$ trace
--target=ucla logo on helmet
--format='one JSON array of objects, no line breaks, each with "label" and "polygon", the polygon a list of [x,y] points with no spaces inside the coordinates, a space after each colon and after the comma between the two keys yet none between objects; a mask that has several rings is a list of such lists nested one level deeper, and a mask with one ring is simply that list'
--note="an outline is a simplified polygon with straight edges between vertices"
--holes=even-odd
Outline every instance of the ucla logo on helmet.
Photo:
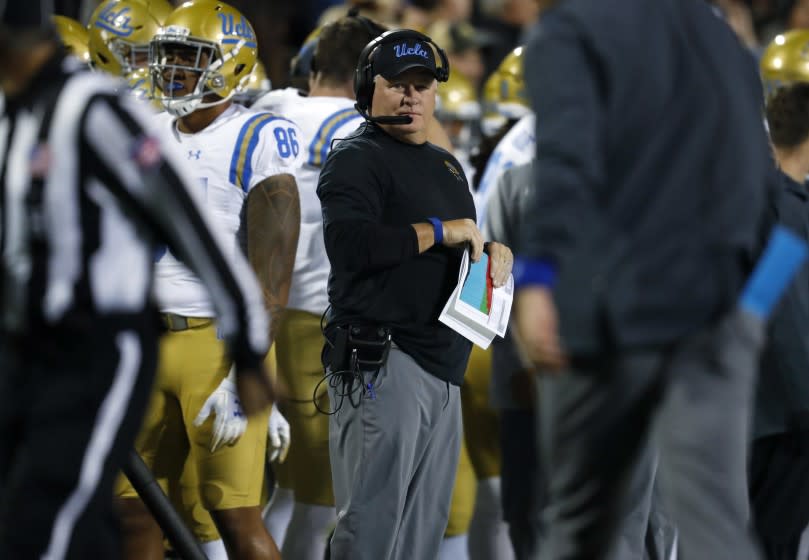
[{"label": "ucla logo on helmet", "polygon": [[121,37],[128,37],[136,30],[130,25],[131,17],[129,13],[131,9],[128,7],[123,7],[116,10],[116,4],[112,4],[101,11],[95,25],[112,33]]},{"label": "ucla logo on helmet", "polygon": [[231,43],[236,43],[241,40],[244,40],[246,45],[252,48],[256,48],[255,36],[249,24],[242,15],[237,23],[233,14],[217,14],[221,21],[221,30],[224,36],[233,36],[230,38],[226,37],[222,42],[226,44]]},{"label": "ucla logo on helmet", "polygon": [[186,37],[190,35],[190,29],[181,26],[171,25],[162,30],[160,34],[182,37]]},{"label": "ucla logo on helmet", "polygon": [[429,58],[428,52],[422,47],[421,43],[417,43],[412,47],[408,47],[405,42],[394,46],[396,58],[400,58],[404,56],[420,56],[425,59]]}]

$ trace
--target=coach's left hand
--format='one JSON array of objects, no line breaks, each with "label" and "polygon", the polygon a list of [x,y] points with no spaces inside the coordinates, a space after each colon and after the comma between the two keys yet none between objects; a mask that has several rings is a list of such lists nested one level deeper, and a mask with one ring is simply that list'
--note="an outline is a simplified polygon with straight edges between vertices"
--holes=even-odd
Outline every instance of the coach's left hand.
[{"label": "coach's left hand", "polygon": [[512,271],[513,263],[513,255],[510,249],[505,245],[495,242],[488,242],[485,246],[485,252],[488,254],[490,263],[490,273],[494,287],[498,288],[504,285]]}]

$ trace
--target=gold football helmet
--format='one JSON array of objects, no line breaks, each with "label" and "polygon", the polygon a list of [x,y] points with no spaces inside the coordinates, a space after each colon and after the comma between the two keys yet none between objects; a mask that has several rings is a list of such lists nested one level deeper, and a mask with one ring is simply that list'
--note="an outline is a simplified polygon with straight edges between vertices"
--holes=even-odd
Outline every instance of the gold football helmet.
[{"label": "gold football helmet", "polygon": [[525,89],[523,63],[523,47],[518,47],[506,56],[497,69],[485,82],[483,92],[483,111],[482,126],[484,134],[491,136],[508,120],[519,119],[531,112]]},{"label": "gold football helmet", "polygon": [[449,79],[445,82],[439,84],[437,90],[438,96],[436,108],[436,116],[441,120],[473,121],[481,117],[481,107],[474,88],[469,80],[457,73],[450,73]]},{"label": "gold football helmet", "polygon": [[456,151],[456,157],[466,157],[478,140],[478,128],[475,124],[481,115],[481,108],[475,89],[470,81],[459,73],[450,73],[449,79],[445,82],[439,84],[437,92],[436,116],[441,123],[449,137]]},{"label": "gold football helmet", "polygon": [[789,31],[776,37],[765,50],[760,62],[760,69],[762,78],[767,95],[773,93],[778,87],[795,82],[809,82],[809,30],[802,29]]},{"label": "gold football helmet", "polygon": [[92,66],[111,74],[124,76],[139,67],[146,66],[148,61],[149,42],[157,32],[163,20],[173,10],[167,0],[104,0],[91,15],[88,26],[89,40],[89,48]]},{"label": "gold football helmet", "polygon": [[52,19],[62,43],[69,53],[86,64],[90,64],[89,41],[89,35],[87,29],[78,21],[66,16],[58,15],[52,15]]},{"label": "gold football helmet", "polygon": [[257,99],[264,94],[271,90],[271,83],[266,73],[265,67],[261,61],[257,60],[252,72],[249,74],[247,82],[243,85],[239,92],[233,96],[234,101],[249,107]]},{"label": "gold football helmet", "polygon": [[[247,20],[238,10],[223,2],[212,0],[191,0],[181,5],[169,15],[159,33],[152,39],[149,57],[149,64],[156,99],[160,100],[168,112],[176,116],[184,116],[198,109],[219,104],[228,100],[248,83],[257,59],[257,44],[255,32]],[[185,82],[189,74],[196,77],[195,85],[186,87]]]},{"label": "gold football helmet", "polygon": [[142,67],[134,70],[125,76],[129,88],[133,95],[137,98],[147,102],[157,111],[163,111],[163,105],[152,97],[151,75],[148,67]]}]

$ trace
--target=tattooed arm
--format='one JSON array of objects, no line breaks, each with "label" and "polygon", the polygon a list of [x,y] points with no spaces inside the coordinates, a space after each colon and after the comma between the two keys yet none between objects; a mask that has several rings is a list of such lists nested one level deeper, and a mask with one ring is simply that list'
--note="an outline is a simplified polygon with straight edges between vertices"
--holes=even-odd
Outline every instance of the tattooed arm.
[{"label": "tattooed arm", "polygon": [[269,177],[254,187],[248,195],[246,216],[247,246],[248,258],[261,284],[265,306],[270,314],[270,343],[274,340],[281,316],[288,302],[290,288],[300,229],[300,204],[296,182],[293,176],[288,174],[280,174]]}]

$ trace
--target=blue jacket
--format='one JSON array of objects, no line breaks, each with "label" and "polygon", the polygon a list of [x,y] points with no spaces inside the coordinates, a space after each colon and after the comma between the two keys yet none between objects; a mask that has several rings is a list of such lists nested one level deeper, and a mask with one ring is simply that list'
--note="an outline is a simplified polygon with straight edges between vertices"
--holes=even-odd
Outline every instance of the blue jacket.
[{"label": "blue jacket", "polygon": [[728,27],[703,0],[562,0],[543,15],[527,45],[524,75],[536,117],[537,162],[534,188],[524,207],[518,255],[529,261],[551,262],[558,272],[554,294],[560,314],[560,330],[567,349],[574,355],[600,352],[610,349],[669,344],[729,311],[744,280],[745,256],[753,252],[763,210],[767,169],[771,168],[762,112],[762,93],[755,62]]}]

